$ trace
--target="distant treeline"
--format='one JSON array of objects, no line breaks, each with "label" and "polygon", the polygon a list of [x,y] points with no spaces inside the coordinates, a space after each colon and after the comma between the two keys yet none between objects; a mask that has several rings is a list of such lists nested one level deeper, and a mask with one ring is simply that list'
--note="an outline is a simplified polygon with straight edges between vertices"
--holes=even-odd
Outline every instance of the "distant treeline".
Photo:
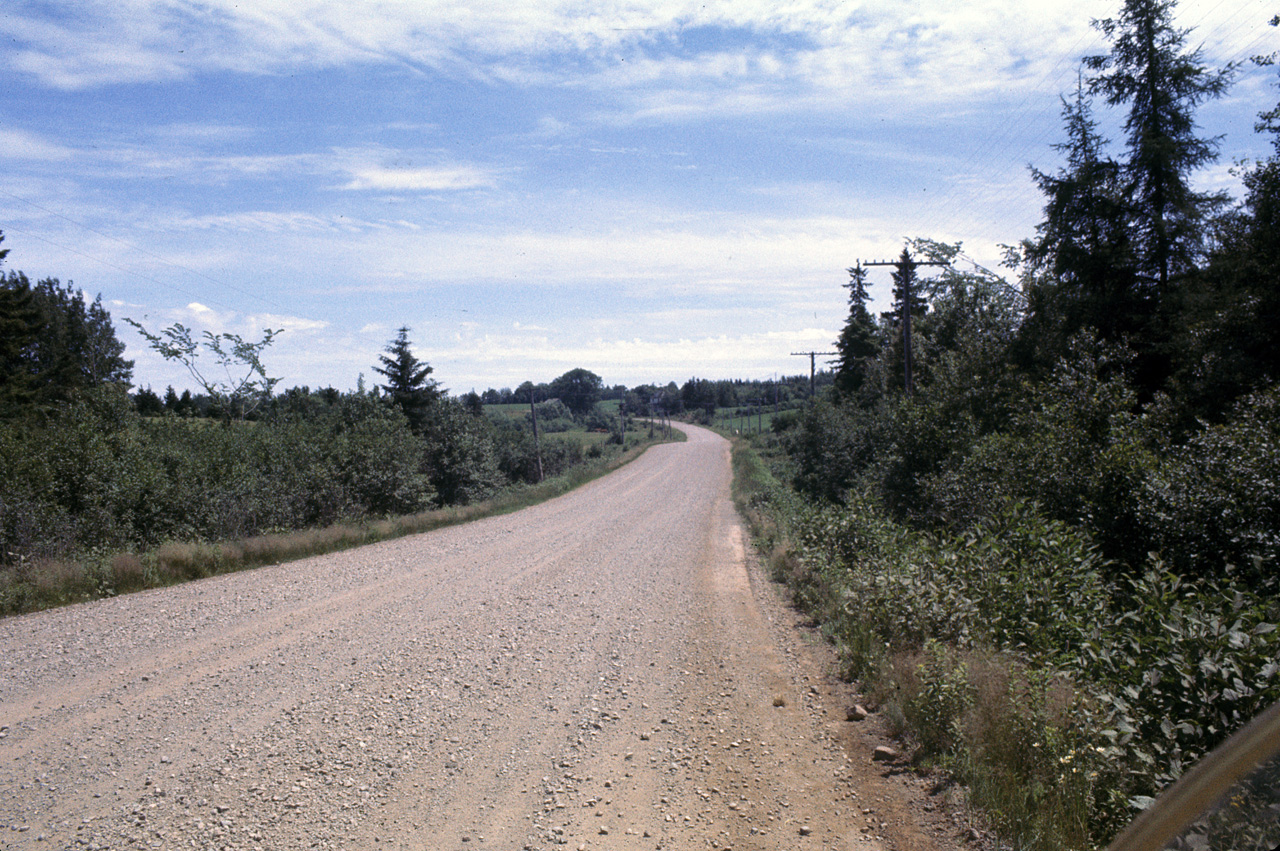
[{"label": "distant treeline", "polygon": [[[811,397],[810,379],[807,375],[781,376],[775,380],[743,379],[708,379],[693,377],[680,384],[673,381],[664,385],[646,384],[628,388],[624,384],[602,389],[601,399],[619,401],[623,410],[637,416],[674,415],[695,412],[714,413],[716,409],[753,407],[759,405],[789,407],[797,402]],[[531,397],[540,400],[555,397],[554,385],[526,382],[515,388],[489,389],[478,395],[482,404],[528,404]],[[832,385],[835,376],[831,370],[818,370],[812,386],[819,391]]]}]

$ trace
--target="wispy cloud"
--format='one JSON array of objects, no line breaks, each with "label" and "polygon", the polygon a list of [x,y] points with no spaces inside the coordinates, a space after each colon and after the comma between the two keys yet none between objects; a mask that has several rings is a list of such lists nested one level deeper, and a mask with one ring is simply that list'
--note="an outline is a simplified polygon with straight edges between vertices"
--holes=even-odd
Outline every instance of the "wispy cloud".
[{"label": "wispy cloud", "polygon": [[418,191],[452,191],[491,187],[496,183],[495,176],[490,172],[471,166],[459,166],[439,168],[394,168],[367,166],[353,170],[351,180],[341,188],[351,190]]},{"label": "wispy cloud", "polygon": [[71,158],[74,152],[65,146],[25,131],[0,128],[0,158],[4,159],[60,162]]}]

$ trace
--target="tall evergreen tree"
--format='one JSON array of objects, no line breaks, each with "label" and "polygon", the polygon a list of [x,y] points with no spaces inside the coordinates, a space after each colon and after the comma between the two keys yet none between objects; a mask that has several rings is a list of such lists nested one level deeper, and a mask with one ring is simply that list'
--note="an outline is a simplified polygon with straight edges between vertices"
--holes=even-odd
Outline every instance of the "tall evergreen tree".
[{"label": "tall evergreen tree", "polygon": [[1064,341],[1082,327],[1094,327],[1103,339],[1113,340],[1134,329],[1131,324],[1138,309],[1133,252],[1129,234],[1130,212],[1121,178],[1121,166],[1105,154],[1106,140],[1099,136],[1082,80],[1072,101],[1063,98],[1063,117],[1068,140],[1053,147],[1065,156],[1065,165],[1054,175],[1032,169],[1034,179],[1046,198],[1043,223],[1038,226],[1038,236],[1028,252],[1028,260],[1050,275],[1045,284],[1053,290],[1033,298],[1033,309],[1050,310],[1054,315],[1033,320],[1038,325],[1056,324]]},{"label": "tall evergreen tree", "polygon": [[37,371],[33,351],[45,324],[26,276],[12,274],[0,280],[0,416],[13,416],[20,413],[37,399]]},{"label": "tall evergreen tree", "polygon": [[109,314],[98,299],[87,305],[82,291],[54,279],[43,279],[33,286],[23,272],[11,272],[0,281],[0,324],[4,325],[2,367],[7,397],[12,404],[45,404],[70,398],[77,390],[109,383],[127,384],[131,378],[133,363],[123,358],[125,347],[117,338]]},{"label": "tall evergreen tree", "polygon": [[918,286],[917,264],[913,262],[909,251],[905,247],[892,274],[894,299],[891,311],[881,313],[889,334],[889,371],[894,383],[904,385],[908,396],[912,394],[913,382],[911,373],[913,358],[911,349],[912,325],[926,316],[929,304]]},{"label": "tall evergreen tree", "polygon": [[[1178,400],[1188,413],[1188,421],[1215,420],[1232,412],[1237,397],[1280,379],[1280,105],[1260,113],[1255,131],[1272,134],[1273,154],[1240,175],[1247,193],[1239,208],[1218,220],[1210,262],[1193,282],[1183,302],[1173,346],[1176,357],[1174,381]],[[1261,66],[1275,65],[1275,54],[1254,59]],[[1270,25],[1280,26],[1280,15]]]},{"label": "tall evergreen tree", "polygon": [[1222,203],[1222,196],[1195,192],[1190,185],[1191,173],[1217,159],[1217,139],[1198,136],[1194,111],[1205,100],[1222,96],[1229,86],[1232,70],[1210,71],[1203,63],[1200,50],[1186,51],[1187,32],[1173,25],[1174,0],[1126,0],[1118,18],[1093,21],[1096,28],[1112,41],[1111,53],[1085,58],[1086,67],[1098,73],[1089,80],[1091,92],[1101,93],[1110,106],[1127,105],[1127,158],[1122,167],[1127,191],[1133,203],[1135,241],[1139,270],[1160,299],[1167,295],[1171,280],[1190,269],[1201,251],[1206,218],[1215,205]]},{"label": "tall evergreen tree", "polygon": [[374,371],[386,378],[386,383],[379,386],[407,416],[413,429],[420,432],[425,425],[430,406],[442,394],[438,383],[429,377],[433,370],[431,366],[421,361],[413,354],[408,336],[411,329],[405,325],[398,329],[397,337],[385,348],[385,354],[379,355],[380,366],[373,366]]},{"label": "tall evergreen tree", "polygon": [[844,397],[857,396],[867,384],[868,366],[881,351],[880,334],[873,317],[865,305],[870,299],[866,284],[867,271],[860,264],[848,269],[850,280],[845,286],[849,291],[849,314],[836,345],[839,356],[834,382],[837,393]]}]

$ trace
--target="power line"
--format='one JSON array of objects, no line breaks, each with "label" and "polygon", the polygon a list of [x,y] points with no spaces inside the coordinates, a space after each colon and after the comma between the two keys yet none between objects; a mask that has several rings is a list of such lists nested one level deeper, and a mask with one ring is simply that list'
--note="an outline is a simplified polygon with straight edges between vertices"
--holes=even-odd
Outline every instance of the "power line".
[{"label": "power line", "polygon": [[189,291],[168,282],[157,279],[67,246],[31,232],[6,224],[5,229],[10,233],[20,234],[45,243],[145,281],[194,297],[200,298],[214,305],[230,310],[229,306],[213,299],[209,299],[201,294]]},{"label": "power line", "polygon": [[[0,194],[18,201],[104,238],[122,245],[131,250],[160,262],[170,267],[181,270],[218,286],[226,288],[263,303],[282,310],[288,310],[285,306],[264,297],[258,294],[217,279],[142,248],[132,243],[106,233],[33,201],[0,189]],[[51,240],[43,239],[47,243],[97,261],[128,274],[133,274],[141,279],[176,289],[172,286],[76,250],[59,245]]]},{"label": "power line", "polygon": [[[6,223],[4,229],[5,233],[18,234],[39,241],[141,280],[199,300],[212,306],[235,312],[236,308],[218,299],[209,297],[206,293],[193,291],[178,285],[122,266],[113,262],[77,249],[19,227]],[[0,194],[15,198],[85,229],[137,250],[141,253],[155,258],[174,268],[182,269],[211,282],[242,293],[284,311],[290,311],[288,307],[244,291],[146,251],[67,217],[0,189]],[[326,345],[331,348],[336,348],[352,355],[369,356],[368,350],[351,345],[342,338],[347,335],[339,335],[328,341]]]},{"label": "power line", "polygon": [[820,355],[825,356],[835,356],[839,352],[825,352],[809,351],[807,352],[792,352],[791,356],[808,356],[811,362],[810,383],[810,399],[814,398],[816,394],[815,388],[816,370],[816,356]]},{"label": "power line", "polygon": [[912,293],[911,287],[915,277],[915,268],[922,266],[947,266],[951,264],[941,261],[919,261],[913,260],[908,250],[904,249],[898,261],[859,261],[859,266],[892,266],[897,268],[902,292],[902,320],[904,351],[904,386],[906,395],[909,399],[913,393],[911,321]]}]

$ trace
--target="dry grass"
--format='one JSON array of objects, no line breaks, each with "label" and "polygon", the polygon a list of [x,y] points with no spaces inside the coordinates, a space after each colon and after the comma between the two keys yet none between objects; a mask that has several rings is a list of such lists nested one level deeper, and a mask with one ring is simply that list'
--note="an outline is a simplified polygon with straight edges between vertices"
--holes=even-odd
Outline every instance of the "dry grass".
[{"label": "dry grass", "polygon": [[1012,848],[1042,851],[1091,848],[1089,825],[1098,755],[1086,745],[1090,731],[1083,729],[1079,692],[1065,675],[1031,669],[1013,655],[933,645],[917,651],[895,653],[886,658],[873,692],[893,732],[911,744],[917,761],[944,768],[968,787],[968,800]]},{"label": "dry grass", "polygon": [[110,578],[114,589],[118,592],[125,592],[140,589],[147,586],[147,571],[146,566],[140,557],[132,553],[120,553],[110,559]]}]

